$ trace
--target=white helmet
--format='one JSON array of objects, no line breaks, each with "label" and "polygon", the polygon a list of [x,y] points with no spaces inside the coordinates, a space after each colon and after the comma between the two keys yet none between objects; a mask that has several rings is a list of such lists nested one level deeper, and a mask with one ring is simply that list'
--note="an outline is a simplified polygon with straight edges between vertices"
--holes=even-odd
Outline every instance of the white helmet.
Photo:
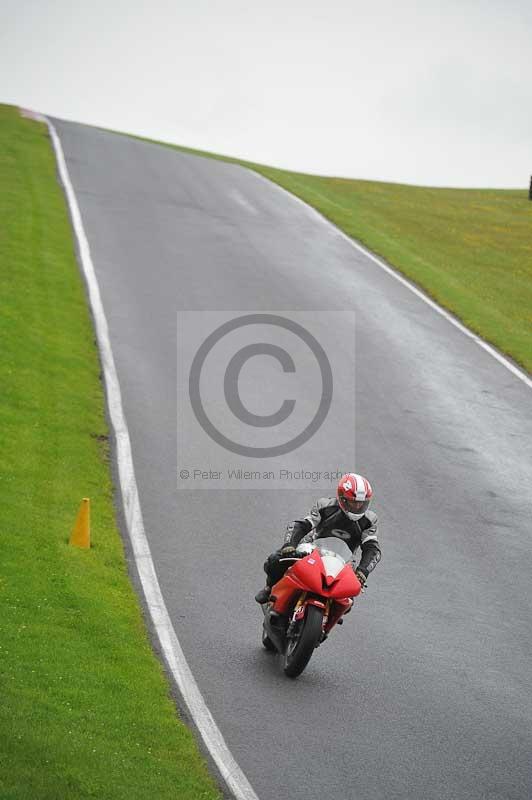
[{"label": "white helmet", "polygon": [[349,473],[342,476],[337,487],[337,498],[340,507],[350,520],[355,521],[359,520],[365,513],[369,505],[373,493],[372,488],[368,480],[359,474],[353,473]]}]

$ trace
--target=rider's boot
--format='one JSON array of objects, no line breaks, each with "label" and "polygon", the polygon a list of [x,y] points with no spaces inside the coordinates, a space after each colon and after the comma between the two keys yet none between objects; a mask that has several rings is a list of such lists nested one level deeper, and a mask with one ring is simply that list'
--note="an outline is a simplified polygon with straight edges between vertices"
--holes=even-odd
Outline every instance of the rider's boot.
[{"label": "rider's boot", "polygon": [[255,596],[255,601],[261,605],[267,603],[270,597],[271,590],[270,586],[266,585],[265,587],[258,592]]}]

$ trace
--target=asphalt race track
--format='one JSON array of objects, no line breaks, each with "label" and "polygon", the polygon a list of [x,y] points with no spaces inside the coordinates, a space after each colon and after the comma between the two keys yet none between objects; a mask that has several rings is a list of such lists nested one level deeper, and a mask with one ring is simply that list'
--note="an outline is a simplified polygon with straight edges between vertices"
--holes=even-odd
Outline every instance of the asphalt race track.
[{"label": "asphalt race track", "polygon": [[[298,202],[249,170],[75,124],[55,120],[91,249],[109,327],[129,430],[146,531],[167,606],[190,666],[227,743],[260,799],[315,800],[331,796],[377,800],[519,800],[532,796],[532,420],[532,390],[464,334]],[[300,680],[285,679],[276,660],[260,646],[261,613],[252,596],[262,584],[263,557],[280,543],[286,522],[306,513],[316,493],[307,485],[298,491],[239,488],[200,490],[177,489],[178,443],[176,311],[290,312],[355,310],[356,346],[346,333],[346,365],[356,355],[356,395],[341,385],[346,416],[354,409],[356,464],[345,465],[371,477],[384,557],[352,614],[317,652]],[[206,435],[197,437],[197,455],[210,465],[213,443]],[[341,463],[350,451],[330,453],[323,460]],[[319,452],[311,454],[318,464],[324,457],[321,439]],[[343,314],[338,314],[338,340],[342,339]]]}]

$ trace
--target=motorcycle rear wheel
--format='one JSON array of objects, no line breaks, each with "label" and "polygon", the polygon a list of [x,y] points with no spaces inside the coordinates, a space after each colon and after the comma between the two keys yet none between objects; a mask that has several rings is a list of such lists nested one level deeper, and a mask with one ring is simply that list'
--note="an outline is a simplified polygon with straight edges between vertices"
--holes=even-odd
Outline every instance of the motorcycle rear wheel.
[{"label": "motorcycle rear wheel", "polygon": [[268,636],[264,627],[263,626],[262,633],[262,644],[265,649],[270,652],[276,651],[274,644]]},{"label": "motorcycle rear wheel", "polygon": [[297,677],[303,672],[309,661],[315,648],[320,641],[322,633],[323,610],[313,605],[307,607],[305,618],[297,638],[289,638],[284,656],[284,672],[289,677]]}]

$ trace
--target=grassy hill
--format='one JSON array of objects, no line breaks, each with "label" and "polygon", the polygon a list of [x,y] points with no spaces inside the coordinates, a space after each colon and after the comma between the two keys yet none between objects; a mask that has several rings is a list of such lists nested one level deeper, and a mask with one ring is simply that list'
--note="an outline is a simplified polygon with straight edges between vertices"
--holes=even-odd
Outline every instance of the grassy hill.
[{"label": "grassy hill", "polygon": [[[0,479],[0,797],[6,800],[163,799],[212,800],[220,796],[197,750],[192,734],[178,719],[165,675],[151,648],[137,598],[129,580],[121,539],[117,528],[108,458],[108,435],[98,357],[84,290],[75,257],[69,219],[46,126],[21,117],[17,109],[0,105],[0,285],[1,291],[0,428],[2,432],[2,465]],[[93,546],[88,552],[71,547],[66,543],[82,496],[92,499]]]}]

